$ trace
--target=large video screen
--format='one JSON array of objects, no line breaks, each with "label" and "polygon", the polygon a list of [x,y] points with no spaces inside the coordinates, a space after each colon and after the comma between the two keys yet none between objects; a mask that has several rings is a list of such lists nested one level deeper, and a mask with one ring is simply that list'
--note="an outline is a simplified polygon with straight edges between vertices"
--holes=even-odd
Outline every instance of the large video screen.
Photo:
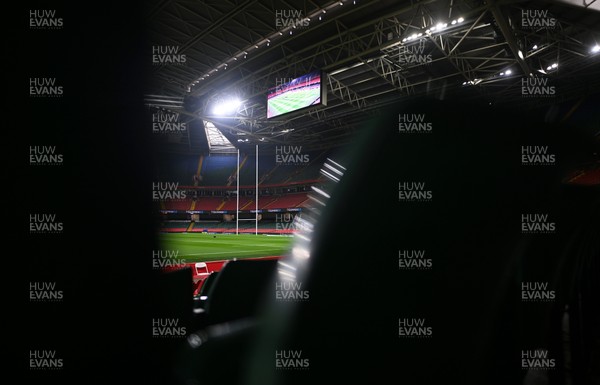
[{"label": "large video screen", "polygon": [[290,82],[274,87],[269,90],[267,102],[267,118],[272,118],[307,107],[326,103],[323,99],[324,88],[321,80],[322,76],[320,71],[316,71],[291,80]]}]

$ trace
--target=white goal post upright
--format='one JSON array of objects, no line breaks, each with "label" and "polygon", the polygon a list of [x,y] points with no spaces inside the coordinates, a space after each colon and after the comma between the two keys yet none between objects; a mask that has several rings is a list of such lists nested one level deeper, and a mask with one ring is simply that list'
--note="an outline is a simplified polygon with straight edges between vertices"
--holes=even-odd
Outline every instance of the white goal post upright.
[{"label": "white goal post upright", "polygon": [[240,160],[240,153],[238,148],[237,153],[237,161],[236,182],[237,187],[236,200],[236,235],[240,234],[239,233],[239,182],[239,169],[240,163],[239,158]]},{"label": "white goal post upright", "polygon": [[259,196],[259,172],[258,168],[259,166],[259,162],[258,143],[256,146],[256,167],[255,174],[256,172],[256,177],[255,184],[256,182],[255,201],[255,218],[256,224],[255,235],[258,235],[258,214],[259,202],[258,204]]},{"label": "white goal post upright", "polygon": [[[255,235],[258,235],[258,224],[259,220],[258,218],[259,196],[259,161],[258,156],[259,154],[258,145],[256,145],[255,180],[255,219],[241,219],[248,221],[255,221]],[[237,160],[236,183],[237,188],[236,191],[236,235],[239,235],[239,215],[240,209],[239,205],[240,193],[240,180],[239,176],[240,168],[240,153],[238,148],[237,153]]]}]

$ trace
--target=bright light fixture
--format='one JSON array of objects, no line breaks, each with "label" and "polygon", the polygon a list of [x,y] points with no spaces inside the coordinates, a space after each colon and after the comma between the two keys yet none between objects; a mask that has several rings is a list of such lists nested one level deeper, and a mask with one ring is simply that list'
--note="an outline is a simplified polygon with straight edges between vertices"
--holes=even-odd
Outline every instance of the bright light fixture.
[{"label": "bright light fixture", "polygon": [[600,45],[596,44],[591,50],[592,53],[596,53],[600,52]]},{"label": "bright light fixture", "polygon": [[458,23],[461,23],[465,20],[463,19],[465,18],[461,17],[459,18],[458,19]]},{"label": "bright light fixture", "polygon": [[518,50],[518,54],[519,58],[522,58],[520,59],[524,60],[524,56],[522,51],[520,50]]},{"label": "bright light fixture", "polygon": [[224,100],[218,103],[213,109],[213,114],[218,115],[224,115],[236,112],[238,107],[240,106],[242,102],[237,98],[231,98],[233,99]]}]

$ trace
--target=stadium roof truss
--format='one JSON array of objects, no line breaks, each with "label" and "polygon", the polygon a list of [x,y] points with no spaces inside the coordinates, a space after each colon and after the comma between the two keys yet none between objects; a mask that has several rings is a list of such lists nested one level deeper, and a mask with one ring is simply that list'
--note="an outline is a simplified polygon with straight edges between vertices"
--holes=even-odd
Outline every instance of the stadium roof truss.
[{"label": "stadium roof truss", "polygon": [[[154,67],[146,101],[146,105],[172,110],[191,120],[212,122],[231,142],[243,135],[243,144],[301,144],[316,150],[335,146],[347,142],[358,129],[382,107],[403,99],[426,96],[438,99],[459,98],[483,103],[511,104],[518,108],[530,108],[558,101],[568,100],[598,89],[600,85],[600,54],[592,48],[600,42],[600,13],[586,8],[596,2],[581,2],[574,6],[574,0],[559,2],[519,1],[430,0],[412,1],[377,0],[304,1],[301,9],[286,0],[249,0],[236,2],[228,0],[182,1],[155,1],[146,14],[152,44],[176,46],[187,58],[185,65],[166,65]],[[294,78],[318,69],[327,73],[328,105],[266,120],[266,92],[281,79]],[[523,79],[534,76],[544,77],[560,90],[553,98],[524,98],[521,89]],[[236,94],[244,101],[234,118],[224,119],[211,115],[210,106],[223,97]],[[310,21],[308,26],[294,28],[281,20],[283,11],[292,11]],[[201,145],[191,129],[181,151],[193,151]]]}]

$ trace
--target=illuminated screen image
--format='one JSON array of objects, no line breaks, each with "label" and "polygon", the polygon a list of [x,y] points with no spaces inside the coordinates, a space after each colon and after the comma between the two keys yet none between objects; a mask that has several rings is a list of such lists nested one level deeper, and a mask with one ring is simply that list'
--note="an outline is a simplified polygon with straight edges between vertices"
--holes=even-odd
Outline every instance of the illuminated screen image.
[{"label": "illuminated screen image", "polygon": [[292,80],[292,81],[270,89],[267,101],[267,118],[271,118],[310,106],[321,104],[322,85],[321,80],[321,72],[317,71],[308,74]]}]

